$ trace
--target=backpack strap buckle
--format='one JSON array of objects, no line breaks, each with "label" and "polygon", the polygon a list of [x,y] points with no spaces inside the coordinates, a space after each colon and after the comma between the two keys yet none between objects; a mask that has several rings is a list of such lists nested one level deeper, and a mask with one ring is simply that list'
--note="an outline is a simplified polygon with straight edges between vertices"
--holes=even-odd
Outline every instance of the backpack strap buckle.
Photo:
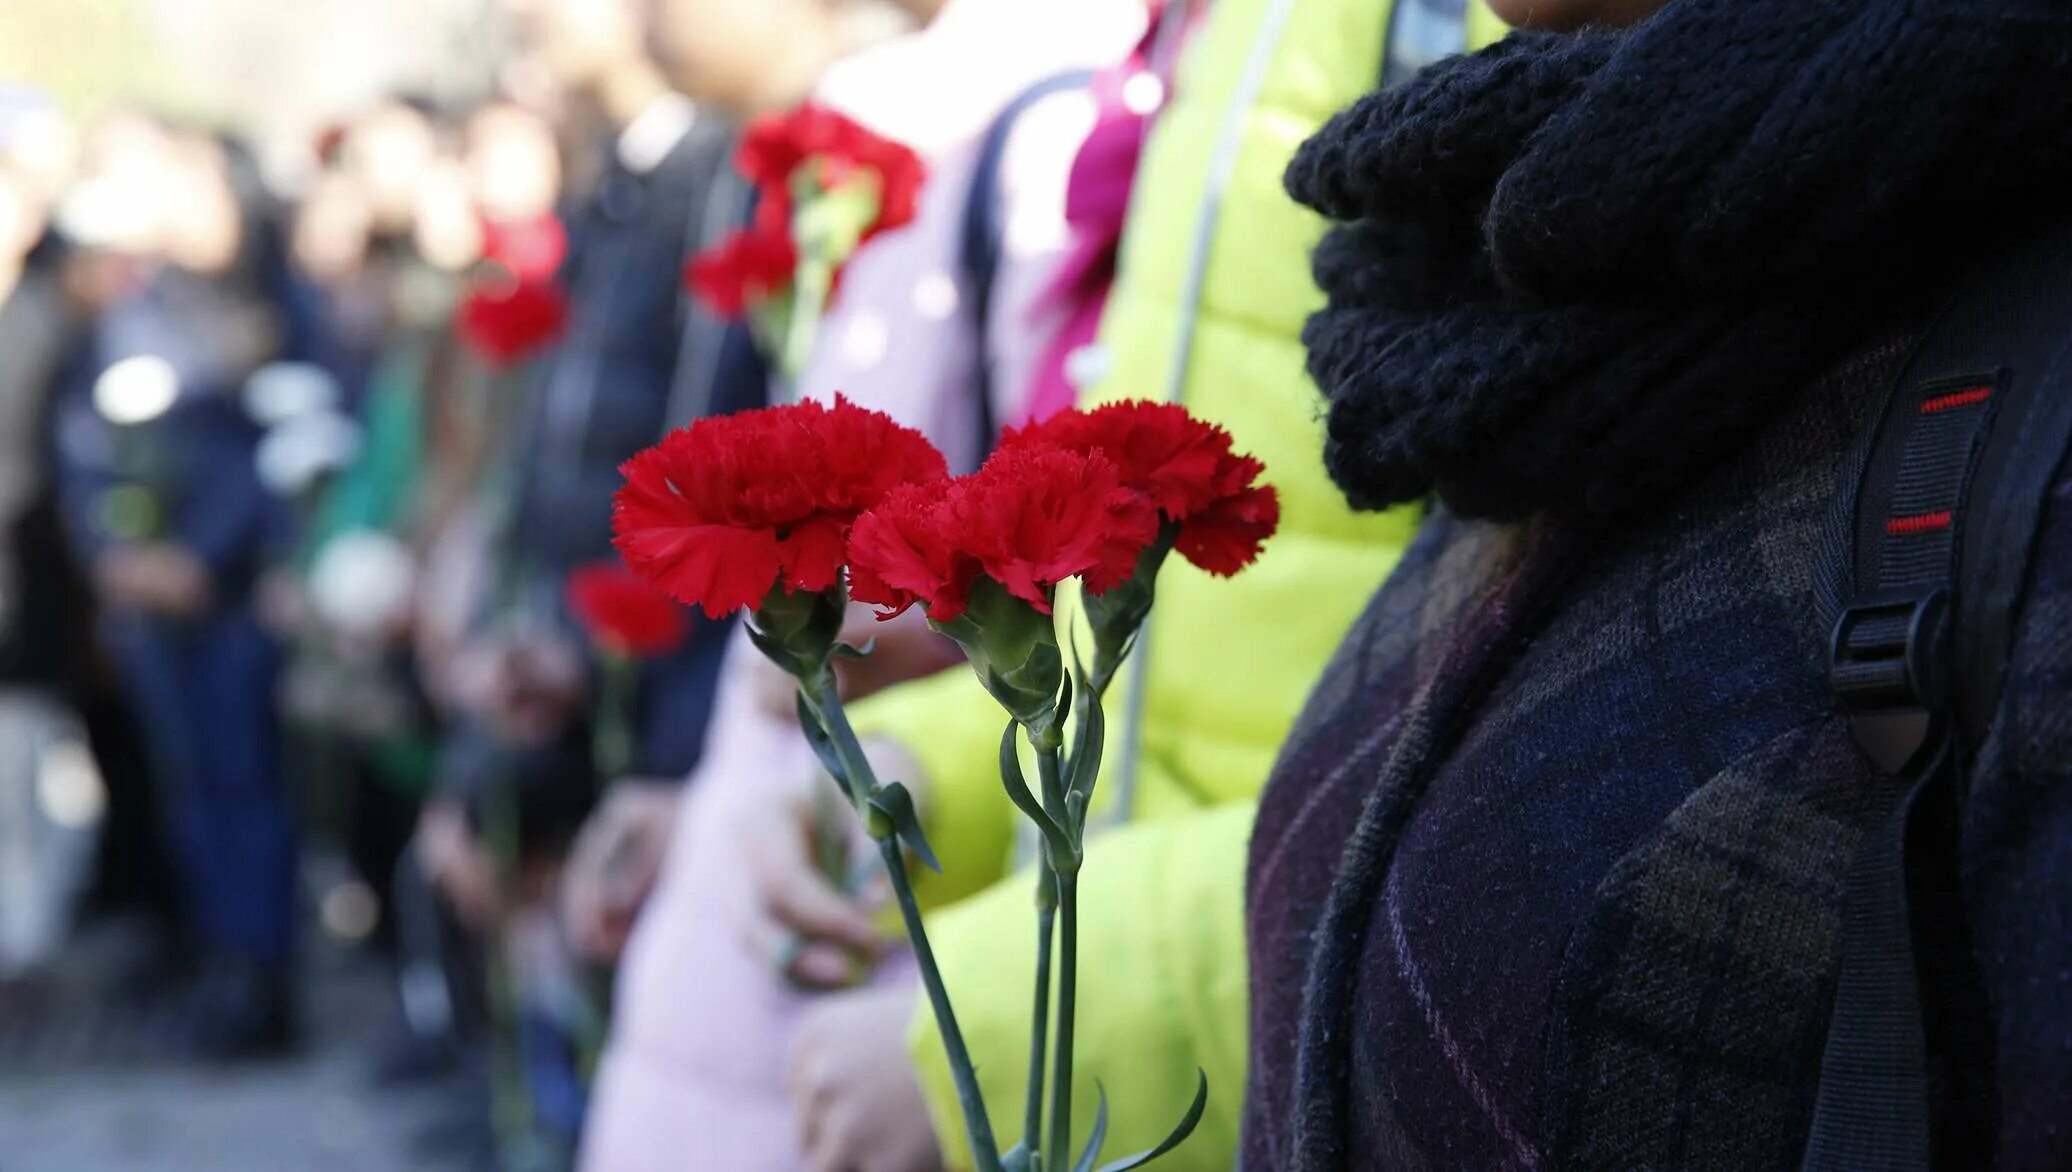
[{"label": "backpack strap buckle", "polygon": [[1950,592],[1939,587],[1873,595],[1845,607],[1834,628],[1829,649],[1828,682],[1850,718],[1855,739],[1878,766],[1889,774],[1899,774],[1938,741],[1945,722],[1949,684]]}]

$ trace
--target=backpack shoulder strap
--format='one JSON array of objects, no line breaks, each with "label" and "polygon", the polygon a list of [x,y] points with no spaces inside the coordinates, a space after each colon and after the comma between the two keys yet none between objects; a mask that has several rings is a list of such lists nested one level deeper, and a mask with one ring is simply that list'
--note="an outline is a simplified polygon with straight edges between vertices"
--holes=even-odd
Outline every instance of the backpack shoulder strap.
[{"label": "backpack shoulder strap", "polygon": [[1886,814],[1872,823],[1844,894],[1841,964],[1804,1168],[1809,1172],[1926,1172],[1938,1151],[1975,1151],[1993,1139],[1991,1036],[1957,891],[1957,838],[1967,771],[1995,710],[2044,499],[2064,462],[2072,417],[2072,221],[1990,259],[1949,303],[1911,358],[1862,444],[1824,553],[1825,591],[1835,616],[1828,679],[1860,745],[1887,777],[1877,796]]},{"label": "backpack shoulder strap", "polygon": [[992,354],[988,341],[994,287],[1005,251],[1007,209],[1003,184],[1007,150],[1021,117],[1045,99],[1066,91],[1086,88],[1094,78],[1093,70],[1075,70],[1047,77],[1016,96],[999,114],[981,141],[961,221],[958,260],[968,293],[967,301],[977,357],[973,382],[977,436],[976,456],[980,461],[993,449],[1000,425],[993,401]]}]

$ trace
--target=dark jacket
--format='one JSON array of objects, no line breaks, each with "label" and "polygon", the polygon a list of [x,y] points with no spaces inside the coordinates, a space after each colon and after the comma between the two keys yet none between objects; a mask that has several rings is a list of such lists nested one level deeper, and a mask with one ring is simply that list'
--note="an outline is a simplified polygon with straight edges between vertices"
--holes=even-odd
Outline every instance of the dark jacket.
[{"label": "dark jacket", "polygon": [[[222,605],[237,606],[261,568],[292,541],[293,521],[286,504],[263,487],[254,462],[262,430],[246,412],[241,393],[247,377],[283,352],[283,317],[271,302],[235,286],[169,269],[157,276],[147,290],[103,312],[54,410],[55,465],[60,507],[82,564],[110,543],[151,538],[175,541],[208,563]],[[146,362],[154,369],[145,382],[168,375],[177,383],[176,398],[162,414],[138,423],[111,422],[95,404],[96,387],[112,367]],[[150,505],[126,522],[110,506],[125,491]]]},{"label": "dark jacket", "polygon": [[[1251,868],[1254,1045],[1247,1172],[1286,1168],[1296,1121],[1316,1107],[1293,1098],[1306,991],[1321,980],[1311,936],[1329,901],[1365,887],[1356,938],[1323,963],[1345,966],[1353,999],[1328,1015],[1347,1031],[1345,1116],[1305,1124],[1343,1129],[1347,1166],[1359,1168],[1793,1168],[1806,1136],[1837,960],[1838,901],[1877,779],[1825,689],[1826,629],[1813,604],[1816,554],[1849,447],[1896,371],[1902,344],[1871,348],[1805,393],[1736,460],[1622,525],[1590,531],[1545,522],[1507,526],[1437,517],[1352,632],[1284,753],[1260,814]],[[1963,887],[1997,1029],[2002,1168],[2058,1168],[2072,1163],[2064,1113],[2072,1078],[2072,814],[2072,676],[2066,669],[2072,598],[2072,475],[2063,476],[2047,511],[2002,707],[1976,771],[1964,835]],[[1354,864],[1348,845],[1370,808],[1368,861]],[[1450,707],[1457,742],[1445,744],[1433,715]]]},{"label": "dark jacket", "polygon": [[[751,349],[745,368],[723,331],[701,330],[680,277],[681,266],[712,232],[738,223],[747,208],[729,174],[733,131],[715,119],[700,116],[664,158],[643,174],[614,157],[595,192],[571,218],[569,257],[562,276],[571,298],[567,332],[541,365],[522,431],[522,476],[506,553],[521,568],[532,606],[563,617],[559,595],[569,572],[586,563],[612,559],[610,512],[622,462],[692,416],[760,404],[765,376]],[[692,637],[680,651],[643,664],[638,698],[635,772],[669,778],[685,776],[699,757],[726,636],[726,624],[694,616]]]}]

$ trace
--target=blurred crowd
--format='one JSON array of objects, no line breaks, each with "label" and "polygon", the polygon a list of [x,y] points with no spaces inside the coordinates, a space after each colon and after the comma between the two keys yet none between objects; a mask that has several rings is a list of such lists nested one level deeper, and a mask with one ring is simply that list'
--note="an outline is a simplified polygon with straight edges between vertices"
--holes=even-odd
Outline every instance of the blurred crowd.
[{"label": "blurred crowd", "polygon": [[[198,1062],[268,1058],[293,1050],[299,1018],[297,964],[313,924],[366,940],[395,972],[397,1017],[370,1058],[392,1080],[461,1068],[485,1087],[484,1167],[922,1172],[960,1160],[950,1091],[910,976],[867,868],[823,863],[858,846],[826,822],[787,686],[723,622],[686,614],[687,633],[627,664],[571,607],[570,585],[612,564],[611,500],[622,461],[698,417],[839,392],[923,429],[959,466],[974,467],[1006,426],[1103,397],[1178,397],[1266,459],[1287,511],[1274,551],[1242,584],[1173,569],[1124,694],[1099,908],[1091,909],[1084,1078],[1134,1090],[1114,1119],[1123,1147],[1178,1113],[1205,1067],[1220,1091],[1185,1167],[1227,1167],[1234,1147],[1245,1029],[1239,890],[1254,797],[1313,676],[1410,531],[1405,515],[1356,517],[1322,477],[1296,336],[1314,298],[1305,256],[1322,223],[1277,190],[1288,154],[1332,109],[1488,30],[1459,0],[1363,2],[1056,0],[506,0],[514,45],[503,92],[462,104],[399,94],[342,116],[298,154],[288,186],[233,136],[123,107],[74,124],[34,93],[6,94],[0,124],[0,665],[25,802],[45,877],[0,928],[0,977],[30,989],[87,877],[77,831],[103,808],[99,900],[151,910],[167,939],[142,982],[173,1053]],[[947,868],[925,891],[990,1089],[1019,1102],[1029,858],[992,778],[999,727],[947,640],[855,615],[877,651],[843,676],[873,750],[920,795]],[[915,219],[855,255],[800,367],[692,294],[684,266],[755,215],[755,191],[733,165],[742,126],[811,98],[914,150],[929,170]],[[345,859],[351,882],[311,884],[314,854]]]}]

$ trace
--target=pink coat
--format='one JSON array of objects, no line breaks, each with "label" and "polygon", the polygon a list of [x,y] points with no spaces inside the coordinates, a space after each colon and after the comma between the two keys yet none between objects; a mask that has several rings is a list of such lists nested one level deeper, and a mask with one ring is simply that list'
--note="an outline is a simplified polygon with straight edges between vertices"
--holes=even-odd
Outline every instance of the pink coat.
[{"label": "pink coat", "polygon": [[[775,977],[769,959],[749,952],[738,928],[745,891],[737,845],[728,838],[729,813],[745,796],[770,785],[811,785],[816,765],[794,728],[761,715],[745,685],[754,649],[738,638],[730,653],[704,760],[692,778],[664,875],[635,933],[621,968],[612,1038],[596,1084],[582,1162],[584,1172],[795,1172],[802,1164],[784,1072],[793,1027],[806,1002]],[[1065,69],[1098,67],[1121,59],[1142,32],[1144,12],[1138,0],[954,0],[929,29],[860,55],[830,73],[822,96],[880,132],[908,142],[930,159],[931,176],[915,223],[880,238],[852,260],[799,388],[822,399],[838,391],[928,432],[958,466],[969,466],[978,443],[971,392],[975,353],[956,247],[978,142],[997,111],[1030,85]],[[1064,314],[1038,312],[1069,248],[1063,191],[1072,158],[1093,117],[1091,101],[1075,94],[1045,102],[1019,121],[1006,159],[1007,254],[996,282],[988,334],[993,356],[996,420],[1012,421],[1023,410],[1026,388]],[[906,961],[896,958],[877,974],[880,982],[911,980]]]}]

